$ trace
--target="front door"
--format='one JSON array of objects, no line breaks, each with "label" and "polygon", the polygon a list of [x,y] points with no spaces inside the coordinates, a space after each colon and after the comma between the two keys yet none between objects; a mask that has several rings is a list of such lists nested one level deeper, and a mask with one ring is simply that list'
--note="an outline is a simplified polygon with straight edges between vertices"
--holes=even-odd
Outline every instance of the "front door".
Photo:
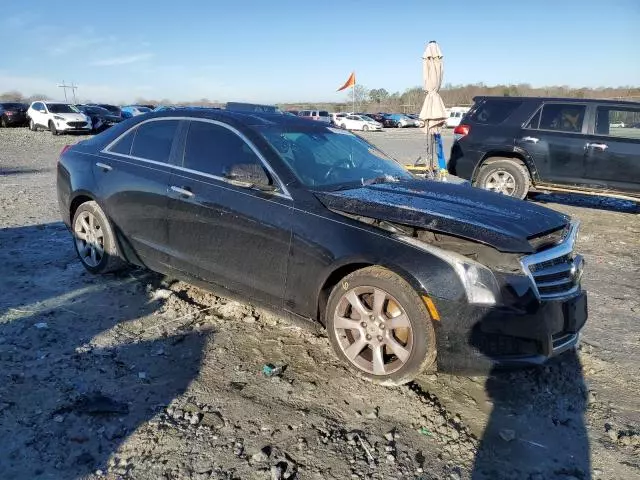
[{"label": "front door", "polygon": [[590,184],[595,188],[635,193],[640,195],[640,107],[598,105],[595,114],[596,121],[593,133],[586,137],[585,147],[586,155],[586,176]]},{"label": "front door", "polygon": [[264,165],[254,148],[242,138],[238,132],[223,123],[210,120],[192,120],[186,134],[182,167],[177,169],[170,182],[169,227],[169,240],[173,267],[227,289],[279,307],[282,303],[290,244],[292,199],[282,191],[266,192],[239,185],[227,176],[233,165],[256,165],[263,169]]},{"label": "front door", "polygon": [[92,157],[94,176],[104,203],[103,207],[117,229],[123,233],[129,243],[122,248],[130,248],[150,268],[163,271],[168,264],[167,245],[168,238],[167,227],[167,212],[169,179],[171,175],[172,152],[179,121],[158,119],[140,124],[110,145],[97,156]]},{"label": "front door", "polygon": [[575,103],[545,103],[521,131],[515,142],[516,147],[527,152],[534,162],[541,182],[553,184],[580,185],[585,183],[585,153],[584,146],[587,132],[586,113],[586,105]]}]

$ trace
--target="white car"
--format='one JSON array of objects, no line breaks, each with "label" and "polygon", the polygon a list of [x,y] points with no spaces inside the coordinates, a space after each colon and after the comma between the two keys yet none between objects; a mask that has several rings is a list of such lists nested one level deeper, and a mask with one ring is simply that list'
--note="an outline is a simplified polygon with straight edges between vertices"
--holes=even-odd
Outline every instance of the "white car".
[{"label": "white car", "polygon": [[457,127],[460,123],[462,119],[466,114],[470,108],[458,107],[452,107],[448,112],[448,116],[445,122],[445,126],[448,128],[453,128]]},{"label": "white car", "polygon": [[340,113],[331,113],[329,114],[331,123],[334,125],[340,125],[340,121],[344,118],[350,114],[342,112]]},{"label": "white car", "polygon": [[90,117],[81,112],[73,105],[67,103],[43,101],[37,101],[32,103],[27,112],[30,130],[35,131],[39,129],[48,129],[54,135],[70,132],[92,132],[92,121]]},{"label": "white car", "polygon": [[374,131],[378,131],[382,130],[382,125],[370,118],[357,115],[349,115],[344,117],[339,120],[339,126],[344,129],[349,130]]}]

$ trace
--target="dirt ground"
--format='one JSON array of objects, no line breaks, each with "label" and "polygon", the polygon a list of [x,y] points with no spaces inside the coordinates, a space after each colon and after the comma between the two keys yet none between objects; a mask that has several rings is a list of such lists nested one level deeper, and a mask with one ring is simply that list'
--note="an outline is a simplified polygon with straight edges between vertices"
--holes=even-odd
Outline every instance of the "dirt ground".
[{"label": "dirt ground", "polygon": [[[398,388],[378,387],[354,378],[336,361],[324,333],[315,327],[293,324],[273,314],[140,269],[103,277],[87,274],[75,256],[69,234],[59,219],[55,188],[55,160],[63,145],[79,139],[23,129],[0,129],[0,479],[138,478],[143,479],[381,479],[404,478],[441,479],[640,479],[640,289],[640,219],[629,204],[541,195],[534,199],[582,220],[579,250],[587,257],[583,285],[589,292],[589,319],[580,349],[555,359],[545,367],[470,378],[439,374],[424,375],[412,384]],[[287,365],[281,376],[265,376],[264,365]],[[394,133],[371,138],[384,144]],[[392,150],[402,144],[395,138]]]}]

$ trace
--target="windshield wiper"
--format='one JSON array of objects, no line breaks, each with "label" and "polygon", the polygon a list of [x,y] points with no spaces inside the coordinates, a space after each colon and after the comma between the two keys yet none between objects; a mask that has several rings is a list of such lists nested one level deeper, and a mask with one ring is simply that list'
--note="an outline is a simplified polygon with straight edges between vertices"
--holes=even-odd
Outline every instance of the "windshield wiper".
[{"label": "windshield wiper", "polygon": [[386,183],[391,182],[395,183],[400,181],[400,176],[384,175],[382,176],[381,176],[366,180],[362,179],[362,185],[366,186],[376,184]]}]

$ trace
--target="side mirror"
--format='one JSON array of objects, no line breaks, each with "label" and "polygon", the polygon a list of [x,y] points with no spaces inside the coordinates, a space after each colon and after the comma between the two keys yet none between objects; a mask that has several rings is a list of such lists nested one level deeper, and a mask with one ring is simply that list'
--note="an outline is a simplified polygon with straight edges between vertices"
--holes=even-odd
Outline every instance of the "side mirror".
[{"label": "side mirror", "polygon": [[246,188],[252,188],[264,191],[275,191],[276,187],[272,183],[262,166],[255,163],[251,163],[249,164],[236,164],[230,167],[225,176],[231,184]]}]

